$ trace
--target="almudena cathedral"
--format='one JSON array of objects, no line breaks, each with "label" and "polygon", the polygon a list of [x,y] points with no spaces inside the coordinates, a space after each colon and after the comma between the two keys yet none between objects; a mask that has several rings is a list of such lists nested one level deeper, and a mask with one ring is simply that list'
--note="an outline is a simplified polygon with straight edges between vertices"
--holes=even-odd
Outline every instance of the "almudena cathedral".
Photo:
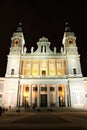
[{"label": "almudena cathedral", "polygon": [[7,58],[7,64],[5,76],[0,78],[0,105],[1,107],[9,109],[10,108],[15,109],[18,107],[22,108],[26,105],[32,108],[34,105],[38,108],[44,107],[47,108],[51,108],[68,107],[86,109],[87,107],[87,78],[82,75],[80,60],[80,55],[78,52],[78,48],[76,44],[76,38],[75,34],[71,30],[69,26],[65,28],[64,34],[62,42],[62,47],[60,48],[60,52],[57,52],[57,48],[55,47],[53,48],[53,52],[50,48],[50,44],[51,44],[47,38],[43,36],[42,38],[38,39],[37,45],[37,49],[35,51],[34,47],[30,47],[30,53],[27,53],[27,49],[25,46],[25,41],[21,26],[20,25],[14,33],[11,39],[11,44]]}]

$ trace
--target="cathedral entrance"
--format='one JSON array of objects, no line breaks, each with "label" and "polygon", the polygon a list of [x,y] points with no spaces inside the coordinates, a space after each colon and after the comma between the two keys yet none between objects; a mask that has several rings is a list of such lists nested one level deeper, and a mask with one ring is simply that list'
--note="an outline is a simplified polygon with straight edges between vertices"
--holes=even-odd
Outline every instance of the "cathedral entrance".
[{"label": "cathedral entrance", "polygon": [[41,107],[47,107],[47,94],[41,94]]},{"label": "cathedral entrance", "polygon": [[43,107],[47,107],[47,84],[40,84],[40,106]]}]

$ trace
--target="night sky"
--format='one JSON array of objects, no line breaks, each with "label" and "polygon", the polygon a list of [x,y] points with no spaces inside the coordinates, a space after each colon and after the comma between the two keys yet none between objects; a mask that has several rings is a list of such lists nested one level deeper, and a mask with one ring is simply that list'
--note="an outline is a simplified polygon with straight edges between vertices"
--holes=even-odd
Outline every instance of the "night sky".
[{"label": "night sky", "polygon": [[36,44],[41,37],[44,36],[49,39],[49,40],[51,43],[51,48],[52,50],[55,45],[57,48],[57,52],[59,52],[62,45],[62,40],[64,32],[65,27],[65,23],[68,22],[71,29],[75,34],[75,35],[77,38],[77,45],[81,60],[81,65],[83,76],[87,76],[87,4],[86,0],[39,0],[30,0],[26,1],[18,0],[2,0],[4,1],[0,2],[0,77],[3,77],[5,74],[6,70],[7,58],[8,53],[9,55],[9,50],[11,43],[11,39],[13,32],[17,29],[19,22],[21,22],[25,39],[25,43],[27,48],[27,52],[31,52],[30,51],[31,46],[37,47]]}]

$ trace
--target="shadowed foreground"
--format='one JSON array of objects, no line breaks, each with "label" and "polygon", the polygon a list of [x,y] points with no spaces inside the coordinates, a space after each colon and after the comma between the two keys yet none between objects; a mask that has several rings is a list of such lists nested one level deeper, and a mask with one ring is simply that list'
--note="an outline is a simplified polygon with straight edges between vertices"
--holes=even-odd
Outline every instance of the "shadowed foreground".
[{"label": "shadowed foreground", "polygon": [[16,130],[14,129],[18,128],[22,130],[26,130],[24,129],[29,128],[32,130],[40,129],[45,130],[43,129],[47,130],[46,129],[54,130],[58,129],[65,130],[65,129],[70,130],[71,128],[74,129],[84,130],[87,129],[87,112],[85,111],[71,111],[67,112],[69,111],[50,112],[40,112],[42,111],[38,112],[36,111],[34,112],[18,112],[20,113],[14,112],[8,112],[2,113],[2,115],[0,117],[0,130],[6,130],[4,129],[9,130],[7,129],[12,130]]}]

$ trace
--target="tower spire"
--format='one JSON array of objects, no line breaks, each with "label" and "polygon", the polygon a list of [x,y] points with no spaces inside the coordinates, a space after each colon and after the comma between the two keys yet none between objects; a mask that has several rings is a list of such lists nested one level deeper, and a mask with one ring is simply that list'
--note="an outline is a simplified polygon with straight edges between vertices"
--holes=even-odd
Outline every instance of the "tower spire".
[{"label": "tower spire", "polygon": [[17,28],[16,32],[22,32],[22,23],[20,22]]},{"label": "tower spire", "polygon": [[67,21],[65,24],[65,32],[71,32],[71,29]]}]

